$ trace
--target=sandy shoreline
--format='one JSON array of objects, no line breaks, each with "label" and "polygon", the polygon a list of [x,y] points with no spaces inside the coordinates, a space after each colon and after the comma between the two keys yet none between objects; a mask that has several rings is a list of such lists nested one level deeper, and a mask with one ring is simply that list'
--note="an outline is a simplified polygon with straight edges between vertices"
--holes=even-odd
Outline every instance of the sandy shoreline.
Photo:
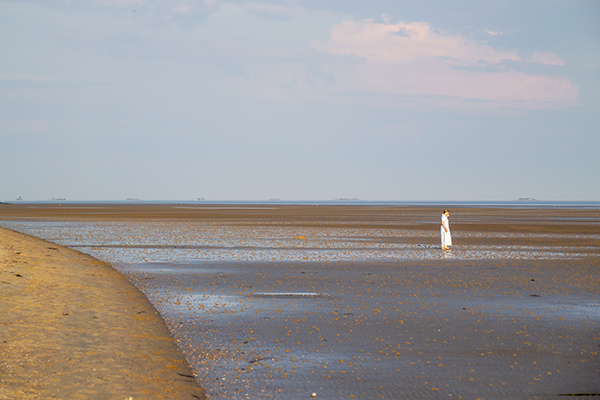
[{"label": "sandy shoreline", "polygon": [[0,399],[153,399],[203,399],[205,394],[197,385],[188,366],[156,310],[134,286],[108,264],[97,261],[91,257],[49,242],[0,228],[0,301],[2,308],[0,315]]}]

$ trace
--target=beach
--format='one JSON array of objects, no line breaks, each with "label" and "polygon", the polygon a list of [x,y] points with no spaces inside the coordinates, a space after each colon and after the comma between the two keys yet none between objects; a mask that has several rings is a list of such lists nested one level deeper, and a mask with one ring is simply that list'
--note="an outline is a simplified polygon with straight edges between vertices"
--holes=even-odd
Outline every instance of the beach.
[{"label": "beach", "polygon": [[205,399],[204,393],[193,378],[192,373],[156,310],[130,282],[110,266],[91,257],[55,244],[0,228],[0,302],[2,306],[0,317],[0,399]]},{"label": "beach", "polygon": [[[40,247],[40,257],[71,251],[55,243],[93,255],[73,254],[100,265],[110,278],[86,277],[92,281],[132,281],[160,313],[144,312],[157,318],[139,329],[146,331],[162,326],[171,350],[184,356],[192,371],[173,374],[156,382],[179,384],[179,379],[192,373],[211,399],[277,398],[386,399],[549,399],[564,396],[600,397],[600,257],[600,218],[598,208],[458,208],[450,211],[454,249],[442,252],[439,242],[439,209],[432,207],[230,205],[89,205],[22,205],[0,206],[0,225],[52,241]],[[3,292],[24,280],[17,253],[7,244],[12,238],[2,240],[9,267],[3,267]],[[113,318],[140,315],[122,305],[133,301],[110,296],[115,303]],[[3,342],[2,353],[11,354],[13,366],[27,361],[27,353],[15,351]],[[23,315],[11,317],[14,321],[40,314],[30,299],[27,307],[13,307]],[[30,325],[66,332],[53,320],[40,319]],[[105,376],[104,387],[121,388],[118,376]],[[151,360],[159,376],[169,363],[162,359]],[[140,332],[124,334],[139,351]],[[61,386],[49,369],[35,374]],[[82,385],[90,385],[92,375],[83,375],[84,364],[78,375]],[[8,390],[25,390],[17,374]],[[103,366],[115,361],[93,355],[88,358]],[[69,348],[77,354],[90,345],[80,341]],[[55,320],[80,314],[60,309]],[[93,304],[99,316],[102,301],[86,299],[81,302]],[[104,292],[87,281],[88,293]],[[62,275],[58,280],[63,285],[72,279]],[[10,332],[11,324],[5,322],[0,327]],[[136,371],[132,379],[148,376]],[[58,350],[69,344],[52,344]],[[21,301],[13,291],[11,301]],[[108,261],[120,274],[103,263]]]}]

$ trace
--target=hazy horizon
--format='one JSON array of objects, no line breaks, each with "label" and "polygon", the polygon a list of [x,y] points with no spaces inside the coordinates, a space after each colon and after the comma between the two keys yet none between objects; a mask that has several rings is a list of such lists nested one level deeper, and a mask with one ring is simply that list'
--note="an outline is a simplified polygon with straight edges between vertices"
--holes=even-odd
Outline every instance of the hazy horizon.
[{"label": "hazy horizon", "polygon": [[318,199],[307,199],[303,200],[274,198],[268,199],[249,199],[245,200],[225,199],[207,199],[203,198],[187,199],[143,199],[137,198],[115,199],[93,199],[87,200],[62,198],[32,199],[16,198],[18,199],[0,199],[5,204],[51,203],[84,204],[195,204],[217,205],[222,204],[316,204],[336,204],[345,205],[358,204],[367,204],[432,205],[444,205],[479,204],[483,205],[490,204],[511,204],[528,205],[569,204],[600,204],[600,200],[555,200],[526,198],[508,199],[476,200],[392,200],[350,198]]}]

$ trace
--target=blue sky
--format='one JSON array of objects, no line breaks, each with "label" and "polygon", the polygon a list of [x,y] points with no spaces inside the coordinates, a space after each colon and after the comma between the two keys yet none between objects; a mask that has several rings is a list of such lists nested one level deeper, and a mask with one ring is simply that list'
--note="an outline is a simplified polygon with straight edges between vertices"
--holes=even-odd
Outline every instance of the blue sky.
[{"label": "blue sky", "polygon": [[72,200],[120,200],[130,197],[152,200],[184,200],[202,197],[211,200],[325,200],[347,197],[369,200],[442,201],[513,200],[522,196],[546,200],[600,200],[600,1],[482,1],[318,0],[258,1],[180,0],[0,1],[0,200],[66,198]]}]

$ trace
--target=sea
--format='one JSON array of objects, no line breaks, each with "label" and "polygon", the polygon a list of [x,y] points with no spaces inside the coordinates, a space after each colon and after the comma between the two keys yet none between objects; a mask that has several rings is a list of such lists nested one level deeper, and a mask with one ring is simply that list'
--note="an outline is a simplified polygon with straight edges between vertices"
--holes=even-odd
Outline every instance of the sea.
[{"label": "sea", "polygon": [[485,201],[458,201],[454,200],[448,201],[402,201],[392,200],[388,201],[376,200],[344,199],[333,200],[283,200],[279,199],[263,200],[207,200],[203,199],[193,200],[143,200],[139,199],[104,201],[91,200],[89,201],[61,199],[39,200],[5,200],[4,203],[21,204],[118,204],[159,204],[212,205],[241,205],[245,206],[258,205],[333,205],[400,206],[421,207],[434,206],[447,208],[456,207],[469,207],[534,208],[565,208],[600,208],[600,201],[593,200],[579,201],[538,200],[534,199]]}]

